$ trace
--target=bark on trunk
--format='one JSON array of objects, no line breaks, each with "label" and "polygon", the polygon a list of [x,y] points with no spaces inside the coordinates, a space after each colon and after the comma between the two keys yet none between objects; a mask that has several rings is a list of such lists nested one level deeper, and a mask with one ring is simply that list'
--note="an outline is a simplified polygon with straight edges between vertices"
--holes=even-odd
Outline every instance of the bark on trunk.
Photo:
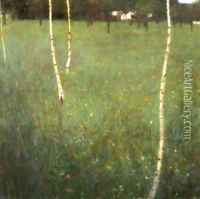
[{"label": "bark on trunk", "polygon": [[1,43],[2,47],[3,57],[4,64],[6,64],[7,58],[6,50],[4,37],[3,22],[3,16],[2,5],[2,1],[0,0],[0,31]]},{"label": "bark on trunk", "polygon": [[148,199],[153,199],[155,198],[159,187],[161,175],[162,166],[163,162],[164,151],[165,141],[165,106],[164,108],[165,102],[166,85],[167,75],[167,71],[169,59],[170,52],[171,46],[171,25],[170,6],[170,0],[166,0],[167,12],[167,22],[168,26],[167,41],[163,66],[161,79],[160,88],[160,106],[159,110],[160,128],[160,134],[159,147],[157,157],[157,166],[153,182],[152,187],[149,194]]},{"label": "bark on trunk", "polygon": [[72,37],[71,28],[71,14],[70,5],[70,1],[68,0],[66,0],[67,11],[68,25],[68,33],[67,37],[68,43],[68,53],[67,51],[68,55],[67,60],[65,67],[66,67],[66,70],[68,73],[71,66],[72,48],[71,50],[71,46]]},{"label": "bark on trunk", "polygon": [[53,64],[54,69],[57,83],[58,95],[59,99],[61,102],[62,104],[64,101],[64,93],[61,80],[58,68],[58,64],[57,63],[55,51],[54,38],[53,28],[52,15],[52,0],[49,0],[49,32],[50,40],[51,52]]}]

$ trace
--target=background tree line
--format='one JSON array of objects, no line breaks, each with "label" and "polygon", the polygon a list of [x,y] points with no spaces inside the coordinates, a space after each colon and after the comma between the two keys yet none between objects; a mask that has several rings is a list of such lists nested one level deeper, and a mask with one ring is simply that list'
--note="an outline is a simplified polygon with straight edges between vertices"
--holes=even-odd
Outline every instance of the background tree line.
[{"label": "background tree line", "polygon": [[[161,19],[165,17],[165,0],[71,0],[72,14],[72,19],[85,19],[89,17],[96,19],[105,19],[105,17],[110,11],[115,10],[120,10],[125,11],[136,10],[141,13],[147,13],[151,12],[155,17]],[[2,4],[4,16],[8,12],[12,18],[23,19],[38,19],[36,18],[44,19],[48,17],[48,0],[2,0]],[[176,20],[182,20],[186,21],[192,18],[199,19],[200,7],[200,3],[193,5],[182,5],[177,3],[177,0],[171,0],[172,10],[172,17]],[[65,0],[54,0],[53,4],[54,8],[54,17],[60,19],[64,18],[66,14],[65,5]]]}]

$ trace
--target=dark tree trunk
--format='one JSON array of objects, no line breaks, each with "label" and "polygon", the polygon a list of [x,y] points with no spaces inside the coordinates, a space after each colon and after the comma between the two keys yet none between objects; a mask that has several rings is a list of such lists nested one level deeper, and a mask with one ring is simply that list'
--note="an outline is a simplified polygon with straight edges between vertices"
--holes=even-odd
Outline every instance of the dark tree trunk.
[{"label": "dark tree trunk", "polygon": [[110,34],[110,28],[111,24],[110,20],[107,20],[107,33]]},{"label": "dark tree trunk", "polygon": [[192,33],[193,31],[193,21],[190,21],[190,27]]},{"label": "dark tree trunk", "polygon": [[41,27],[43,23],[43,19],[41,18],[40,17],[39,22],[39,23]]},{"label": "dark tree trunk", "polygon": [[107,29],[107,33],[110,34],[111,30],[111,15],[110,17],[109,13],[107,13],[104,15],[106,19]]},{"label": "dark tree trunk", "polygon": [[87,26],[88,28],[92,26],[94,22],[92,18],[88,18],[87,21]]},{"label": "dark tree trunk", "polygon": [[6,11],[4,11],[2,12],[3,18],[3,25],[6,25],[7,24]]},{"label": "dark tree trunk", "polygon": [[130,27],[132,24],[133,26],[133,20],[132,18],[129,22]]},{"label": "dark tree trunk", "polygon": [[137,28],[140,28],[141,26],[141,22],[139,21],[137,21]]},{"label": "dark tree trunk", "polygon": [[39,17],[39,23],[41,27],[43,23],[43,16],[44,18],[43,14],[43,10],[44,12],[42,2],[40,2],[39,7],[40,12]]},{"label": "dark tree trunk", "polygon": [[144,24],[145,30],[148,31],[149,29],[149,25],[148,20],[145,20],[143,24]]}]

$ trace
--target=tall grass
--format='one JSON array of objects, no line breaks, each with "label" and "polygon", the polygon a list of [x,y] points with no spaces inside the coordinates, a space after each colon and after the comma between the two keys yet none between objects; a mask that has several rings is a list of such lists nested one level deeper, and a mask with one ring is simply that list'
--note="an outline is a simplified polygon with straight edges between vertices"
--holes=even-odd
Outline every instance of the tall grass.
[{"label": "tall grass", "polygon": [[[123,199],[146,198],[152,182],[156,164],[156,154],[159,136],[158,123],[159,83],[165,43],[165,24],[156,25],[151,23],[149,32],[127,24],[117,23],[111,24],[111,34],[106,34],[106,23],[97,23],[88,29],[84,22],[73,22],[74,37],[72,62],[73,69],[66,77],[65,69],[61,68],[66,100],[62,107],[57,101],[55,81],[51,62],[48,32],[48,21],[41,26],[35,21],[17,21],[7,26],[6,40],[8,51],[8,64],[3,67],[3,58],[1,54],[0,81],[0,192],[6,197],[14,199],[33,198],[68,198],[72,199],[117,198]],[[188,26],[181,28],[177,26],[174,30],[175,41],[172,47],[167,93],[167,145],[165,153],[165,166],[161,180],[161,187],[158,198],[192,198],[200,196],[198,183],[200,176],[198,172],[199,160],[198,156],[199,120],[199,65],[199,54],[198,49],[200,31],[197,26],[192,33]],[[183,89],[183,65],[189,59],[193,59],[194,65],[194,123],[193,141],[187,145],[183,141],[182,129]],[[66,58],[64,39],[65,35],[65,24],[61,21],[55,21],[56,33],[56,45],[60,65],[64,65]]]}]

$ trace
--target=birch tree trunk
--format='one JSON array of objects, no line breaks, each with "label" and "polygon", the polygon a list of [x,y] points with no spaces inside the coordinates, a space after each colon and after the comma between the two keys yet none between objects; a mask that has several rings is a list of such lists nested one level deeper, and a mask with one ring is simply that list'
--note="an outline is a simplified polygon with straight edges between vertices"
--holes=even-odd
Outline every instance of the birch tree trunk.
[{"label": "birch tree trunk", "polygon": [[3,14],[2,5],[2,1],[0,0],[0,31],[1,43],[2,47],[3,55],[4,64],[6,64],[7,58],[6,50],[4,37],[3,22]]},{"label": "birch tree trunk", "polygon": [[160,87],[160,106],[159,110],[160,130],[160,134],[159,147],[157,157],[157,166],[153,182],[152,187],[149,194],[148,199],[153,199],[155,198],[159,187],[161,175],[162,166],[163,162],[164,151],[165,141],[165,106],[164,108],[165,102],[166,85],[167,75],[167,71],[169,59],[170,52],[171,46],[171,39],[172,41],[171,34],[171,25],[170,6],[170,0],[166,0],[167,14],[168,33],[167,34],[167,41],[164,59],[162,73]]},{"label": "birch tree trunk", "polygon": [[68,54],[67,61],[65,66],[66,68],[66,70],[68,73],[71,66],[72,48],[71,50],[71,46],[72,37],[71,28],[71,13],[70,4],[70,0],[66,0],[67,11],[68,27],[68,33],[67,37],[68,41]]},{"label": "birch tree trunk", "polygon": [[61,80],[58,68],[58,64],[57,63],[55,51],[54,38],[53,28],[52,15],[52,0],[49,0],[49,32],[50,40],[51,52],[53,64],[54,69],[57,83],[58,95],[59,99],[61,102],[62,104],[64,101],[64,93]]}]

